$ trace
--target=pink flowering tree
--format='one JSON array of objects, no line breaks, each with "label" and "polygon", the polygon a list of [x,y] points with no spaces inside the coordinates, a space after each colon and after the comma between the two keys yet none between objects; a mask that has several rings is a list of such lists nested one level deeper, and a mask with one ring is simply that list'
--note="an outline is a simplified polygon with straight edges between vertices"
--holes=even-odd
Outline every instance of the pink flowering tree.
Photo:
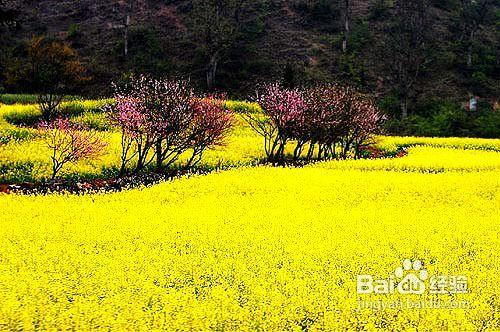
[{"label": "pink flowering tree", "polygon": [[159,80],[143,76],[133,77],[126,88],[116,88],[115,99],[116,103],[108,108],[111,117],[122,130],[122,156],[121,175],[125,173],[128,163],[135,159],[137,162],[135,171],[139,172],[155,161],[157,170],[167,168],[174,164],[186,152],[192,149],[194,156],[188,162],[189,167],[197,163],[206,149],[216,145],[222,140],[231,124],[227,112],[218,104],[203,104],[195,94],[188,81],[163,79]]},{"label": "pink flowering tree", "polygon": [[194,113],[190,106],[191,99],[195,96],[187,81],[173,80],[158,80],[142,75],[137,77],[133,77],[127,86],[120,88],[115,85],[115,104],[108,107],[111,118],[122,130],[122,138],[121,175],[125,173],[127,166],[132,160],[136,160],[135,171],[139,172],[155,161],[157,169],[169,166],[177,160],[181,154],[188,149],[185,139],[185,133],[193,120]]},{"label": "pink flowering tree", "polygon": [[262,109],[262,113],[247,113],[243,115],[248,124],[259,134],[264,138],[264,146],[266,155],[269,161],[280,162],[284,161],[285,157],[285,148],[288,142],[292,140],[297,140],[298,144],[294,155],[299,155],[305,140],[307,129],[307,123],[305,122],[306,108],[304,101],[303,91],[296,89],[290,89],[284,88],[280,83],[274,83],[263,86],[265,87],[257,95],[256,102],[258,102]]},{"label": "pink flowering tree", "polygon": [[192,167],[199,163],[204,152],[208,149],[225,145],[225,139],[232,128],[234,124],[233,114],[224,108],[225,101],[219,97],[216,99],[208,98],[192,100],[191,107],[194,112],[193,121],[188,132],[188,142],[192,149],[192,156],[188,161],[186,167]]},{"label": "pink flowering tree", "polygon": [[107,145],[99,136],[98,131],[91,130],[75,124],[71,123],[69,119],[62,118],[58,118],[50,122],[42,122],[39,128],[45,132],[44,138],[47,145],[51,151],[52,171],[51,179],[54,181],[58,174],[67,163],[75,163],[81,160],[87,159],[96,158],[102,155]]},{"label": "pink flowering tree", "polygon": [[121,162],[120,175],[124,175],[128,165],[132,160],[137,159],[137,169],[141,169],[146,164],[146,160],[154,143],[154,136],[151,129],[143,107],[137,98],[128,97],[122,94],[115,94],[115,105],[107,105],[106,109],[109,113],[111,120],[121,128]]},{"label": "pink flowering tree", "polygon": [[304,148],[309,144],[306,155],[307,160],[315,158],[322,160],[336,158],[346,158],[351,155],[359,156],[359,149],[371,143],[370,138],[379,130],[381,124],[385,118],[376,107],[373,102],[361,94],[349,88],[345,88],[330,84],[301,89],[287,89],[276,83],[265,86],[256,101],[262,106],[262,113],[243,115],[252,128],[264,138],[266,155],[270,161],[282,161],[286,158],[284,153],[287,143],[296,142],[293,156],[296,161],[303,155]]},{"label": "pink flowering tree", "polygon": [[312,128],[310,146],[308,157],[310,160],[317,144],[317,159],[325,159],[336,158],[338,154],[337,150],[342,139],[347,135],[350,126],[351,116],[349,112],[350,107],[345,98],[345,91],[332,85],[315,86],[307,90],[306,97],[306,102],[309,112],[309,120]]},{"label": "pink flowering tree", "polygon": [[348,147],[353,149],[355,158],[359,157],[361,150],[373,144],[373,135],[380,133],[380,129],[382,125],[387,119],[387,118],[375,105],[372,101],[365,97],[359,94],[355,96],[353,103],[354,113],[352,123],[350,130],[350,137],[348,143],[352,146]]},{"label": "pink flowering tree", "polygon": [[385,117],[376,107],[373,102],[363,95],[350,88],[333,85],[321,85],[306,90],[306,102],[309,113],[308,120],[311,124],[312,131],[308,159],[312,158],[316,144],[318,148],[317,159],[346,158],[350,155],[359,156],[359,149],[371,143],[371,138],[378,132]]}]

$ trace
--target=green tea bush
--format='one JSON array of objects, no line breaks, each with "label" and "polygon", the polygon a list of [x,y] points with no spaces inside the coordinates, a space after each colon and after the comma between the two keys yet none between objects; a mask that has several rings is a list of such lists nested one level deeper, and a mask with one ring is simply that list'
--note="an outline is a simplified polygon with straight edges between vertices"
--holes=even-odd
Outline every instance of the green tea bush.
[{"label": "green tea bush", "polygon": [[76,100],[69,102],[61,104],[59,108],[59,112],[65,115],[74,116],[78,116],[84,113],[100,113],[105,106],[114,103],[114,99],[102,99],[98,100]]},{"label": "green tea bush", "polygon": [[[59,114],[73,118],[74,117],[82,117],[82,121],[97,125],[98,118],[100,123],[98,127],[102,128],[104,126],[103,117],[88,115],[88,120],[83,120],[87,117],[81,115],[93,113],[101,113],[104,106],[114,103],[114,99],[102,99],[100,100],[76,100],[62,103],[58,109]],[[35,105],[16,105],[8,106],[12,109],[4,115],[4,118],[8,123],[19,126],[35,126],[42,118],[42,114],[39,108]]]},{"label": "green tea bush", "polygon": [[33,180],[33,172],[35,165],[33,162],[19,161],[9,162],[0,165],[0,183],[18,183],[29,182]]},{"label": "green tea bush", "polygon": [[13,125],[20,126],[33,126],[37,124],[40,120],[42,115],[38,107],[34,105],[14,105],[10,111],[4,115],[4,119],[9,123]]},{"label": "green tea bush", "polygon": [[0,103],[7,104],[7,105],[18,104],[33,104],[37,103],[37,96],[35,95],[23,94],[3,94],[1,95],[0,96]]}]

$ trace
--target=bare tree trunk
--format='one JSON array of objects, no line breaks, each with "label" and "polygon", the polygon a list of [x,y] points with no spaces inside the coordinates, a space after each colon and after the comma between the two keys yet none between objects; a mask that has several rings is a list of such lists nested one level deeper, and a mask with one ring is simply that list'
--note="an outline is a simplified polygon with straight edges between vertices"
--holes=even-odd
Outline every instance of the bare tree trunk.
[{"label": "bare tree trunk", "polygon": [[467,65],[468,69],[470,66],[471,68],[472,62],[473,45],[475,34],[475,29],[472,29],[469,38],[469,40],[467,52]]},{"label": "bare tree trunk", "polygon": [[59,95],[52,93],[47,93],[46,95],[42,94],[38,96],[38,103],[40,107],[44,120],[50,120],[57,115],[58,108],[62,101],[65,96]]},{"label": "bare tree trunk", "polygon": [[403,120],[408,118],[408,98],[406,95],[402,97],[400,104],[401,112],[401,116]]},{"label": "bare tree trunk", "polygon": [[128,35],[130,23],[130,16],[131,15],[127,14],[125,22],[124,33],[124,54],[126,58],[128,54]]},{"label": "bare tree trunk", "polygon": [[311,142],[309,148],[307,155],[307,160],[311,160],[312,159],[315,147],[315,143]]},{"label": "bare tree trunk", "polygon": [[156,163],[157,171],[161,171],[162,169],[163,160],[162,159],[162,140],[160,139],[159,138],[156,142]]},{"label": "bare tree trunk", "polygon": [[347,43],[349,35],[350,27],[349,25],[350,21],[350,0],[344,0],[345,11],[344,14],[344,33],[342,45],[342,51],[345,53],[347,50]]},{"label": "bare tree trunk", "polygon": [[124,20],[123,24],[117,24],[112,26],[113,29],[119,29],[123,34],[124,51],[124,56],[127,57],[128,56],[129,48],[129,30],[131,18],[131,15],[134,1],[128,1],[125,5]]},{"label": "bare tree trunk", "polygon": [[210,58],[208,66],[206,75],[207,81],[207,87],[210,91],[213,88],[215,81],[216,74],[219,60],[218,57],[219,53],[217,50]]}]

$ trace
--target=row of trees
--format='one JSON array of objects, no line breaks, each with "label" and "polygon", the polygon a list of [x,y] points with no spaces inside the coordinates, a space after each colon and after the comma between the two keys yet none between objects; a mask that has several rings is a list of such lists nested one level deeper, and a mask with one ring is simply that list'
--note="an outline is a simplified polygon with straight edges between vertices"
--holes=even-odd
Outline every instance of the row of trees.
[{"label": "row of trees", "polygon": [[369,141],[379,129],[385,118],[370,99],[352,89],[333,85],[321,85],[308,88],[286,88],[277,82],[263,87],[256,100],[262,107],[263,113],[248,113],[243,115],[251,127],[264,138],[264,144],[266,155],[271,162],[284,162],[286,158],[286,147],[288,143],[295,142],[295,148],[293,152],[293,159],[298,161],[307,147],[306,159],[310,160],[314,158],[320,159],[346,158],[350,155],[358,158],[362,149],[373,142]]},{"label": "row of trees", "polygon": [[[208,149],[223,145],[226,137],[234,123],[233,115],[226,107],[223,97],[204,97],[196,95],[188,80],[155,79],[145,76],[131,78],[127,85],[115,88],[115,103],[104,107],[112,122],[121,129],[121,160],[120,175],[141,172],[154,163],[158,172],[171,167],[183,156],[185,169],[190,169],[199,163],[204,152]],[[384,117],[369,99],[354,90],[333,85],[326,85],[300,89],[288,89],[277,83],[264,85],[256,99],[262,108],[262,112],[244,112],[243,116],[253,129],[264,137],[266,155],[271,163],[284,163],[287,155],[286,148],[288,143],[295,142],[293,160],[301,158],[325,160],[335,158],[359,157],[361,149],[371,144],[371,136],[378,132]],[[96,132],[82,127],[65,118],[58,118],[42,122],[41,129],[46,130],[45,139],[52,152],[51,157],[53,167],[52,180],[56,177],[65,164],[99,156],[107,146]]]},{"label": "row of trees", "polygon": [[[192,153],[185,166],[189,168],[199,163],[206,149],[221,145],[232,124],[232,115],[224,107],[224,101],[220,98],[204,98],[196,94],[190,82],[183,80],[160,80],[141,75],[133,78],[122,87],[115,86],[115,103],[107,108],[113,122],[122,130],[122,146],[120,174],[125,174],[129,169],[129,165],[134,161],[135,172],[139,172],[154,162],[158,171],[171,166],[188,150]],[[277,83],[267,85],[258,94],[256,100],[262,107],[263,113],[243,115],[249,124],[264,137],[266,155],[270,161],[284,161],[286,144],[295,140],[294,160],[299,158],[308,143],[307,159],[312,159],[317,148],[317,159],[345,158],[351,153],[356,157],[371,135],[376,132],[384,118],[371,101],[353,90],[332,85],[323,85],[310,88],[286,88]],[[44,121],[43,128],[49,131],[48,144],[52,151],[53,179],[66,163],[94,156],[105,147],[94,134],[58,117],[58,107],[65,93],[85,80],[82,67],[75,54],[67,45],[42,38],[33,38],[27,48],[28,62],[19,64],[16,69],[6,73],[10,80],[29,80],[39,93],[39,101]]]},{"label": "row of trees", "polygon": [[[105,106],[104,111],[108,113],[110,121],[121,130],[121,158],[120,177],[132,171],[137,174],[155,162],[157,171],[161,171],[173,165],[184,154],[190,150],[190,155],[183,167],[188,169],[198,164],[207,149],[223,145],[226,137],[233,124],[233,116],[224,106],[224,99],[218,98],[197,96],[187,80],[158,80],[143,76],[131,78],[126,86],[119,87],[115,86],[115,103]],[[66,164],[97,157],[103,154],[107,145],[99,133],[60,116],[47,120],[43,120],[38,128],[45,132],[44,136],[47,146],[51,150],[52,172],[53,181]]]}]

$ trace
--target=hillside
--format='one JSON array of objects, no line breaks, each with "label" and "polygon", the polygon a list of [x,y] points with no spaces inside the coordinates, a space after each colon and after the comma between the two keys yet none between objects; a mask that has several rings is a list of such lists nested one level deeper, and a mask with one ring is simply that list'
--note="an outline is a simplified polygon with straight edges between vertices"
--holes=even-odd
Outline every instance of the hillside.
[{"label": "hillside", "polygon": [[[499,36],[494,24],[498,24],[498,3],[491,1],[477,26],[471,27],[466,22],[477,22],[477,17],[463,17],[468,8],[462,8],[459,1],[418,1],[428,5],[425,20],[415,27],[422,41],[418,44],[411,43],[412,35],[402,40],[392,37],[397,28],[399,12],[395,5],[383,0],[330,1],[326,0],[261,0],[253,2],[221,0],[223,22],[214,22],[212,13],[207,10],[215,1],[104,0],[62,1],[53,0],[37,1],[8,1],[6,6],[17,9],[19,25],[14,29],[2,29],[4,50],[34,34],[44,34],[65,40],[78,52],[93,78],[85,93],[91,95],[108,94],[109,80],[116,80],[129,71],[147,72],[158,75],[176,75],[189,76],[204,87],[214,44],[205,44],[208,22],[214,42],[219,49],[213,85],[235,96],[246,97],[258,82],[282,77],[292,83],[318,81],[335,81],[354,85],[365,91],[384,97],[388,108],[397,113],[402,88],[394,78],[401,78],[401,73],[394,73],[394,59],[402,55],[389,51],[407,46],[410,53],[421,54],[417,69],[411,63],[404,74],[412,79],[411,91],[405,92],[411,112],[416,110],[429,99],[452,99],[465,103],[467,94],[478,95],[491,104],[497,99],[499,92]],[[349,19],[349,34],[346,52],[341,52],[346,13]],[[128,54],[124,56],[125,26],[127,14],[130,18],[127,34]],[[217,40],[216,33],[226,34]],[[472,58],[471,63],[465,63],[468,56]],[[467,40],[470,29],[472,40]]]}]

